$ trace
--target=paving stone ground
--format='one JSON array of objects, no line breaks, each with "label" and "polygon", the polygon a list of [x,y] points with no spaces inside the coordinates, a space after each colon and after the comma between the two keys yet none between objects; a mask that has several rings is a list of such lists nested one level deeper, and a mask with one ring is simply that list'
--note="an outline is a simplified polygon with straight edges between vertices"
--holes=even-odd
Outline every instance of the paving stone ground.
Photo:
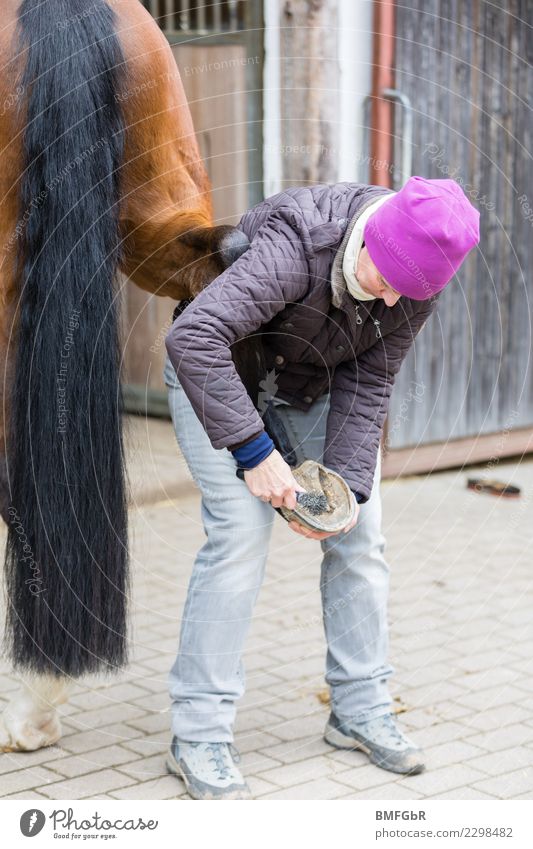
[{"label": "paving stone ground", "polygon": [[[236,732],[243,768],[256,799],[533,799],[533,521],[533,458],[492,465],[489,475],[522,486],[522,498],[510,502],[466,490],[466,478],[484,467],[388,481],[382,484],[384,523],[391,574],[390,612],[392,677],[390,682],[400,725],[427,753],[427,771],[419,776],[401,777],[372,766],[363,753],[335,751],[321,739],[328,711],[323,673],[325,649],[320,613],[318,581],[320,545],[293,534],[281,518],[276,520],[268,566],[246,650],[247,693],[240,703]],[[78,683],[68,704],[60,708],[64,735],[58,744],[33,753],[0,754],[0,797],[28,799],[187,799],[181,780],[166,773],[163,760],[169,741],[170,709],[165,680],[176,653],[181,613],[192,563],[203,538],[198,493],[175,446],[169,422],[132,421],[132,546],[133,580],[132,664],[114,680],[88,679]],[[17,678],[5,663],[1,666],[0,695],[4,703],[18,686]]]}]

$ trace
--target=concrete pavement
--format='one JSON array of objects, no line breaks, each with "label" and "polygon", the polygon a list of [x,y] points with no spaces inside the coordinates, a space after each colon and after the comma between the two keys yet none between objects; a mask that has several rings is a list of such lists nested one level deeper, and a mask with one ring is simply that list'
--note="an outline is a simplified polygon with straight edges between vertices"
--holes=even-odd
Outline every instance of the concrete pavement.
[{"label": "concrete pavement", "polygon": [[[522,499],[510,502],[466,490],[466,478],[477,471],[449,472],[384,482],[382,488],[387,555],[391,568],[391,661],[396,671],[390,682],[401,727],[427,752],[427,772],[403,778],[369,764],[364,753],[335,751],[321,739],[329,707],[323,676],[325,650],[318,589],[320,547],[292,533],[280,516],[276,520],[268,567],[245,655],[248,688],[239,708],[235,742],[242,754],[242,766],[255,796],[261,799],[533,799],[533,563],[533,458],[505,462],[490,468],[490,476],[523,486]],[[4,754],[0,756],[0,795],[4,798],[47,799],[186,799],[181,781],[165,772],[164,755],[169,742],[170,710],[165,679],[176,653],[181,613],[192,563],[203,538],[198,493],[175,444],[170,422],[130,419],[129,439],[133,488],[131,509],[133,582],[132,663],[117,679],[80,681],[69,703],[61,708],[64,735],[59,744],[34,753]],[[4,702],[17,685],[16,675],[3,663],[0,694]]]}]

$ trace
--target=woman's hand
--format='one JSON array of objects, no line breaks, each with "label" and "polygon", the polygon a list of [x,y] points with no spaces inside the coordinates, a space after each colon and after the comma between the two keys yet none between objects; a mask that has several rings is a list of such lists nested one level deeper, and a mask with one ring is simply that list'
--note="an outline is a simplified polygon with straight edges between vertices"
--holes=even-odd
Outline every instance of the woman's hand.
[{"label": "woman's hand", "polygon": [[[296,506],[296,492],[306,492],[305,488],[299,485],[293,476],[291,468],[283,459],[280,453],[275,449],[269,456],[254,468],[244,472],[244,479],[251,493],[263,501],[271,503],[274,508],[283,506],[293,510]],[[323,532],[310,530],[295,520],[291,520],[288,524],[293,531],[308,538],[320,540],[334,535],[340,532]],[[354,527],[359,515],[360,505],[356,503],[354,518],[341,532],[346,533]]]},{"label": "woman's hand", "polygon": [[251,493],[265,502],[270,502],[276,508],[283,506],[293,510],[296,506],[296,497],[295,492],[306,492],[305,488],[299,485],[293,476],[291,468],[284,460],[279,452],[275,449],[272,453],[254,468],[244,472],[244,479]]}]

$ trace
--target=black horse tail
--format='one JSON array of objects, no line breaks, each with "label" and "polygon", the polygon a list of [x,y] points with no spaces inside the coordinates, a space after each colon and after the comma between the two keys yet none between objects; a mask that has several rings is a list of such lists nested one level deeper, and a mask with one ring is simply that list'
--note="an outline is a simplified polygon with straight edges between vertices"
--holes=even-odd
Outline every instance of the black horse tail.
[{"label": "black horse tail", "polygon": [[112,10],[101,0],[22,0],[19,11],[19,54],[25,63],[22,83],[25,93],[24,169],[21,185],[21,212],[17,227],[20,285],[16,327],[17,355],[12,387],[8,445],[10,500],[6,568],[8,603],[6,634],[7,653],[15,666],[33,672],[77,677],[85,673],[117,670],[127,662],[126,601],[128,590],[127,513],[119,375],[120,356],[116,274],[120,257],[119,220],[119,173],[123,155],[123,119],[117,94],[124,62]]}]

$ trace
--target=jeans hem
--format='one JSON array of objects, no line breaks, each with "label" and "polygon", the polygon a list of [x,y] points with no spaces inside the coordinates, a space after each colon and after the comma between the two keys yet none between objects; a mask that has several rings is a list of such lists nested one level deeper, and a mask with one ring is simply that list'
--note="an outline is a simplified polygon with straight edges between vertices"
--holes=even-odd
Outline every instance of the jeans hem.
[{"label": "jeans hem", "polygon": [[226,729],[224,732],[220,731],[207,732],[203,729],[198,731],[192,731],[181,733],[173,726],[171,726],[171,734],[184,742],[191,742],[212,743],[217,742],[234,743],[234,735]]},{"label": "jeans hem", "polygon": [[348,716],[340,713],[336,708],[334,704],[332,704],[332,711],[341,723],[361,723],[392,713],[392,704],[381,704],[371,709],[357,713],[352,713]]}]

